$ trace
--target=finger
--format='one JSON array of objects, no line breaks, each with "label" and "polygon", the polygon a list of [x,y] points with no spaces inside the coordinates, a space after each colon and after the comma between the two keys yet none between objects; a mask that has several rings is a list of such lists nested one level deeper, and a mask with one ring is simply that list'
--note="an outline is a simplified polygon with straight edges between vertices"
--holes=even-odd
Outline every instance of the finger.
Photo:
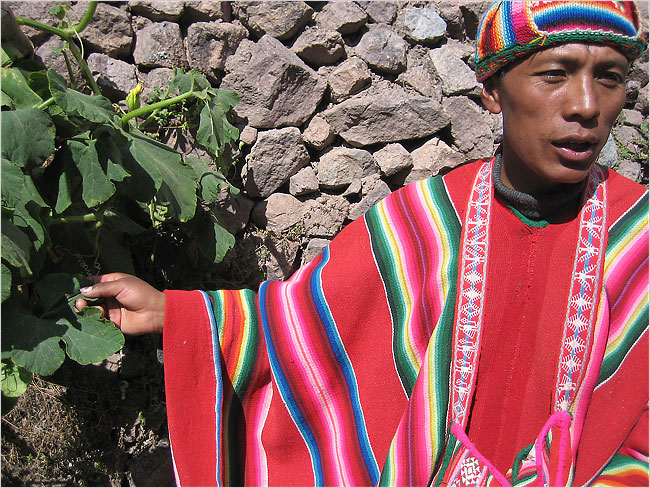
[{"label": "finger", "polygon": [[93,285],[84,287],[78,291],[86,297],[92,298],[103,297],[116,297],[123,289],[123,283],[118,279],[116,280],[100,281]]},{"label": "finger", "polygon": [[80,298],[75,301],[75,307],[77,311],[81,311],[83,309],[88,306],[88,304],[86,300]]}]

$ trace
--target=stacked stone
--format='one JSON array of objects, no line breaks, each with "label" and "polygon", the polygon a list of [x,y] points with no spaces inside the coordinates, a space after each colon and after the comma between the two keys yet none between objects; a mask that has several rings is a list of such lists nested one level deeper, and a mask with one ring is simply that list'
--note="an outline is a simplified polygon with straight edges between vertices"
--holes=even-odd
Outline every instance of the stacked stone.
[{"label": "stacked stone", "polygon": [[[100,3],[92,23],[82,34],[89,66],[108,96],[118,102],[139,82],[144,85],[144,99],[157,88],[165,89],[175,67],[200,69],[219,88],[237,91],[241,100],[235,110],[243,144],[243,157],[238,169],[243,191],[239,196],[224,198],[218,209],[233,234],[255,226],[267,230],[265,243],[274,248],[266,265],[268,278],[286,279],[300,264],[314,257],[345,224],[362,215],[371,206],[397,188],[469,161],[491,156],[501,137],[501,120],[480,106],[480,89],[472,72],[473,46],[478,22],[489,3],[465,1],[401,2],[368,1],[290,2],[131,1]],[[616,144],[635,153],[645,137],[639,129],[648,119],[648,54],[634,65],[628,84],[626,110],[603,154],[603,161],[634,180],[647,182],[647,166],[617,158]],[[67,75],[58,40],[24,27],[45,65]],[[47,12],[53,2],[8,2],[16,14],[55,24]],[[80,19],[87,5],[71,1],[71,19]],[[641,4],[647,20],[647,4]]]}]

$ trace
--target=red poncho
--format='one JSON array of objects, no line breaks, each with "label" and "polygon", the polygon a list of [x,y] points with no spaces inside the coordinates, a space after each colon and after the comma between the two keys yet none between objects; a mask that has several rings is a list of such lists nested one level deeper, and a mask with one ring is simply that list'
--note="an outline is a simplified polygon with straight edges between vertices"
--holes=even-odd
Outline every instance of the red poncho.
[{"label": "red poncho", "polygon": [[594,168],[577,214],[569,212],[550,223],[530,222],[493,195],[490,162],[478,162],[398,190],[344,229],[321,254],[285,282],[266,282],[254,291],[168,291],[164,341],[166,389],[170,438],[178,483],[185,485],[483,485],[648,484],[648,195],[644,188],[600,167]]}]

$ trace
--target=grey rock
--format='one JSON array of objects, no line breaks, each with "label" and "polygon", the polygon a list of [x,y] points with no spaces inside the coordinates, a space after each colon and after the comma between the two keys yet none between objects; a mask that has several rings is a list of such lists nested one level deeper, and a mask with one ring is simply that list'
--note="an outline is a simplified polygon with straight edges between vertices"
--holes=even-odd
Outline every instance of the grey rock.
[{"label": "grey rock", "polygon": [[248,31],[242,26],[230,23],[217,21],[218,22],[200,22],[194,23],[189,26],[185,40],[187,47],[187,56],[190,68],[197,69],[211,75],[212,80],[216,74],[224,70],[227,58],[235,53],[242,40],[248,37]]},{"label": "grey rock", "polygon": [[301,168],[309,163],[309,155],[302,141],[299,129],[292,127],[277,129],[259,133],[257,141],[246,158],[246,162],[242,170],[242,179],[249,195],[254,196],[268,197],[287,181],[294,174]]},{"label": "grey rock", "polygon": [[228,231],[234,235],[243,230],[249,222],[250,216],[254,205],[253,201],[245,196],[241,193],[234,195],[229,190],[225,189],[220,192],[213,211],[219,216],[219,220]]},{"label": "grey rock", "polygon": [[371,83],[371,73],[366,63],[361,59],[357,57],[351,57],[342,63],[329,73],[327,78],[330,89],[331,99],[335,102],[340,102],[359,92]]},{"label": "grey rock", "polygon": [[403,85],[412,87],[423,95],[440,101],[442,97],[442,91],[440,83],[435,74],[435,69],[426,49],[420,46],[417,46],[409,50],[407,57],[407,70],[398,76],[397,82]]},{"label": "grey rock", "polygon": [[436,9],[440,16],[444,19],[447,24],[447,32],[449,36],[455,39],[460,39],[464,37],[464,18],[458,3],[444,0],[436,0],[434,3]]},{"label": "grey rock", "polygon": [[648,111],[649,105],[648,101],[649,89],[647,84],[640,89],[635,104],[634,109],[638,111],[647,117],[648,115]]},{"label": "grey rock", "polygon": [[135,14],[140,15],[155,21],[178,21],[183,14],[185,6],[183,1],[156,0],[152,1],[141,1],[129,0],[128,5],[129,9]]},{"label": "grey rock", "polygon": [[372,189],[369,190],[360,202],[351,206],[350,212],[347,219],[355,220],[364,214],[379,201],[387,197],[391,192],[391,190],[387,183],[377,178],[377,179],[372,182]]},{"label": "grey rock", "polygon": [[351,197],[355,197],[361,195],[363,188],[361,177],[353,180],[343,193],[342,196],[347,197],[345,198]]},{"label": "grey rock", "polygon": [[383,73],[397,74],[406,68],[406,63],[407,43],[396,33],[387,27],[381,26],[370,29],[365,33],[358,44],[355,49],[356,54],[365,61],[378,72]]},{"label": "grey rock", "polygon": [[376,23],[383,23],[388,24],[392,23],[396,16],[398,10],[398,6],[395,2],[383,1],[358,1],[357,4],[362,7],[371,20]]},{"label": "grey rock", "polygon": [[296,269],[296,262],[298,253],[300,249],[300,243],[294,240],[288,239],[283,236],[267,236],[264,240],[264,244],[268,253],[264,267],[267,280],[278,280],[282,281],[288,279]]},{"label": "grey rock", "polygon": [[303,168],[290,178],[289,183],[289,192],[295,196],[301,196],[317,192],[319,189],[319,185],[318,180],[314,171],[309,165],[308,167]]},{"label": "grey rock", "polygon": [[151,97],[156,90],[160,95],[164,94],[174,76],[174,70],[170,68],[155,68],[147,73],[139,73],[138,77],[143,86],[141,97],[146,103],[150,103]]},{"label": "grey rock", "polygon": [[431,44],[441,40],[446,35],[447,23],[435,10],[428,8],[408,8],[401,11],[398,15],[397,23],[408,39],[425,44]]},{"label": "grey rock", "polygon": [[185,12],[190,22],[199,22],[219,20],[230,21],[232,17],[230,2],[222,1],[201,1],[189,0],[184,2],[185,4]]},{"label": "grey rock", "polygon": [[317,198],[308,201],[308,207],[304,215],[303,222],[303,228],[306,235],[312,237],[319,237],[332,238],[341,230],[344,222],[348,216],[350,208],[349,202],[343,196],[322,195]]},{"label": "grey rock", "polygon": [[642,174],[642,168],[640,163],[627,160],[622,160],[617,169],[617,173],[636,182],[640,182]]},{"label": "grey rock", "polygon": [[643,116],[639,111],[635,110],[627,109],[622,109],[622,116],[624,120],[624,124],[630,126],[639,127],[643,121]]},{"label": "grey rock", "polygon": [[143,67],[182,67],[187,68],[188,64],[185,52],[183,40],[179,25],[173,22],[163,21],[164,22],[153,23],[137,31],[136,36],[135,47],[133,51],[133,57],[136,64]]},{"label": "grey rock", "polygon": [[[48,12],[53,7],[61,5],[71,5],[71,1],[40,1],[36,2],[24,1],[10,1],[1,3],[4,5],[9,6],[14,15],[30,19],[48,25],[56,27],[60,21],[53,15]],[[19,27],[29,39],[37,46],[44,42],[51,34],[33,27],[23,25]]]},{"label": "grey rock", "polygon": [[383,148],[373,154],[374,159],[377,162],[382,173],[387,176],[391,176],[401,171],[411,167],[413,163],[410,153],[399,143],[393,143],[387,145]]},{"label": "grey rock", "polygon": [[[40,60],[47,69],[52,69],[64,77],[70,83],[70,77],[66,65],[64,56],[61,52],[64,46],[63,41],[57,36],[53,36],[35,50],[36,58]],[[79,86],[83,84],[85,79],[78,65],[72,56],[69,56],[73,76]]]},{"label": "grey rock", "polygon": [[640,138],[640,134],[636,128],[629,126],[622,125],[624,126],[617,126],[614,130],[615,135],[617,140],[620,145],[631,152],[635,152],[636,148],[636,141]]},{"label": "grey rock", "polygon": [[367,20],[367,15],[365,11],[353,2],[330,2],[326,3],[322,10],[316,14],[315,19],[320,29],[329,30],[336,30],[342,34],[353,34],[366,24]]},{"label": "grey rock", "polygon": [[598,157],[598,163],[607,167],[613,168],[617,165],[618,161],[618,154],[615,141],[613,136],[614,135],[610,134],[606,143],[602,149]]},{"label": "grey rock", "polygon": [[322,117],[326,119],[336,133],[354,147],[360,147],[372,144],[394,142],[430,136],[449,124],[450,119],[438,101],[418,95],[408,94],[400,90],[392,90],[381,95],[359,96],[345,101],[321,113]]},{"label": "grey rock", "polygon": [[476,35],[480,21],[491,4],[480,0],[478,1],[464,1],[460,3],[460,7],[463,17],[463,23],[465,27],[466,37],[472,40],[476,39]]},{"label": "grey rock", "polygon": [[247,145],[251,145],[255,143],[257,139],[258,134],[258,130],[250,126],[246,126],[241,132],[239,137],[239,141]]},{"label": "grey rock", "polygon": [[333,142],[335,135],[331,127],[326,120],[319,116],[314,116],[304,131],[302,136],[305,143],[317,150],[322,150]]},{"label": "grey rock", "polygon": [[242,41],[236,53],[227,60],[226,73],[220,88],[236,91],[240,97],[240,103],[234,108],[237,115],[243,118],[247,118],[250,125],[259,129],[287,126],[299,126],[306,122],[313,114],[321,100],[327,83],[311,69],[296,55],[271,36],[266,35],[256,43],[246,40]]},{"label": "grey rock", "polygon": [[[114,58],[125,57],[130,55],[133,39],[133,31],[131,25],[131,19],[127,12],[119,8],[100,2],[97,6],[92,20],[81,33],[81,37],[88,47],[108,55]],[[69,10],[70,19],[76,22],[80,21],[87,9],[87,3],[79,2]]]},{"label": "grey rock", "polygon": [[433,138],[422,146],[411,153],[414,165],[402,184],[406,184],[437,175],[442,168],[453,168],[466,161],[466,158],[460,153],[451,148],[445,143],[439,139]]},{"label": "grey rock", "polygon": [[476,80],[475,75],[471,68],[461,59],[457,55],[458,51],[445,46],[430,51],[430,56],[436,71],[441,81],[443,94],[448,95],[456,95],[472,91],[479,86]]},{"label": "grey rock", "polygon": [[459,150],[465,154],[468,159],[477,159],[490,157],[494,149],[493,136],[490,127],[490,123],[489,114],[467,97],[452,97],[443,99],[443,106],[446,112],[451,117],[451,132],[454,139],[454,143]]},{"label": "grey rock", "polygon": [[331,241],[329,239],[319,238],[313,238],[309,240],[309,241],[302,255],[301,265],[303,266],[308,263],[321,254],[324,249],[328,246]]},{"label": "grey rock", "polygon": [[338,32],[333,30],[329,31],[324,31],[320,29],[308,28],[299,36],[292,47],[292,51],[296,53],[301,59],[313,66],[319,66],[333,64],[345,56],[344,44],[342,35]]},{"label": "grey rock", "polygon": [[308,208],[308,205],[303,203],[292,195],[281,193],[274,193],[265,200],[256,206],[254,211],[256,222],[265,226],[266,230],[279,233],[285,231],[300,222]]},{"label": "grey rock", "polygon": [[319,184],[326,189],[336,189],[346,187],[355,180],[371,172],[376,163],[369,152],[364,150],[339,147],[335,147],[323,154],[317,164],[317,172]]},{"label": "grey rock", "polygon": [[102,90],[102,93],[108,98],[114,101],[124,99],[130,90],[136,87],[138,83],[135,66],[120,60],[112,58],[105,54],[99,53],[91,53],[86,61],[93,76]]},{"label": "grey rock", "polygon": [[239,12],[239,17],[242,24],[250,29],[256,36],[260,37],[266,34],[280,40],[288,39],[292,37],[311,20],[313,9],[301,1],[289,2],[275,1],[235,2]]}]

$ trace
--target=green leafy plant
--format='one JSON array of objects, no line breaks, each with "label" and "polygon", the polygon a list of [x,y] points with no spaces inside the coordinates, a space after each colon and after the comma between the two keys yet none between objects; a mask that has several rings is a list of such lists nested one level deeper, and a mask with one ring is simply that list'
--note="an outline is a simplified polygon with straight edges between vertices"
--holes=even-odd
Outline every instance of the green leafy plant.
[{"label": "green leafy plant", "polygon": [[[2,219],[2,385],[3,407],[11,406],[27,387],[33,374],[50,375],[60,367],[66,356],[84,365],[100,361],[121,348],[125,340],[120,331],[102,317],[100,309],[89,307],[78,313],[74,306],[80,288],[91,282],[87,275],[117,271],[135,272],[133,249],[140,243],[151,244],[148,259],[155,263],[157,248],[164,239],[198,242],[206,260],[217,264],[235,240],[221,225],[213,213],[203,208],[227,188],[236,193],[222,174],[224,152],[239,138],[238,130],[227,120],[227,114],[238,101],[236,93],[214,89],[201,72],[177,70],[164,96],[148,106],[140,103],[140,87],[135,87],[126,99],[127,112],[117,108],[102,93],[90,72],[77,45],[78,35],[91,20],[97,2],[88,2],[87,12],[79,23],[70,27],[65,6],[56,7],[50,12],[62,21],[58,28],[16,16],[16,21],[60,36],[79,66],[92,95],[68,86],[66,79],[56,72],[35,66],[10,40],[2,44],[2,117],[1,121]],[[185,128],[211,157],[205,159],[187,158],[143,131],[145,126],[152,124],[158,112],[180,104],[189,108]]]}]

